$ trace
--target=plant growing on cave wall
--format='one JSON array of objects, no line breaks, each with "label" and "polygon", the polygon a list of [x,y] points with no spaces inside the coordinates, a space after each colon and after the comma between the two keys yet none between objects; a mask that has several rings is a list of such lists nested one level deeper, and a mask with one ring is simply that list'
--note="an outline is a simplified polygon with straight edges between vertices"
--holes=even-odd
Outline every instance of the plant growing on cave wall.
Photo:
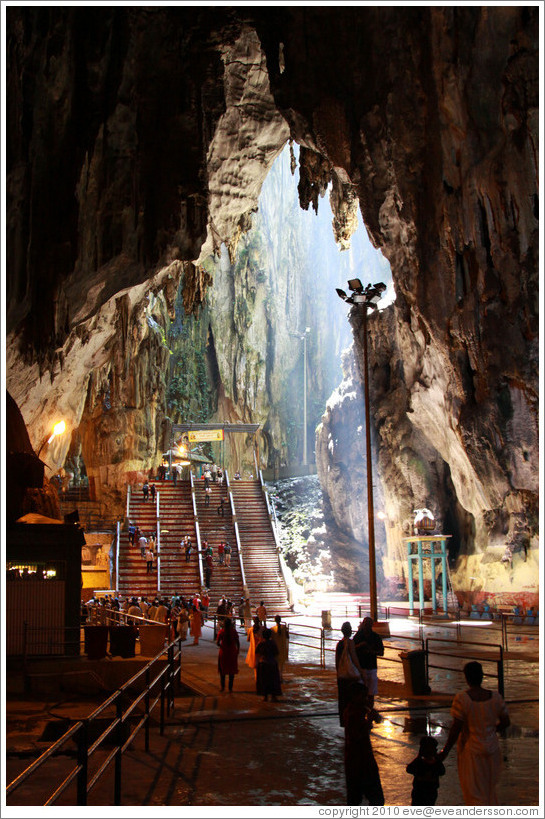
[{"label": "plant growing on cave wall", "polygon": [[172,422],[207,422],[213,411],[213,392],[207,364],[206,337],[206,329],[207,323],[202,315],[196,316],[184,314],[181,287],[176,302],[176,316],[171,324],[168,339],[172,351],[166,397],[168,414]]}]

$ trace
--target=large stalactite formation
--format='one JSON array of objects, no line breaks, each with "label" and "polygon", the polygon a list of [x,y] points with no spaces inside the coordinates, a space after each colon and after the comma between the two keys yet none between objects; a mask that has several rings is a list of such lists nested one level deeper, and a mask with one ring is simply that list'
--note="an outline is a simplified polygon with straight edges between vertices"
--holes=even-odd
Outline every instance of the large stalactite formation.
[{"label": "large stalactite formation", "polygon": [[[538,447],[538,8],[521,6],[449,7],[7,7],[7,101],[7,386],[21,410],[36,449],[56,412],[61,411],[81,446],[98,486],[120,490],[123,479],[154,464],[164,442],[164,336],[180,279],[187,311],[198,306],[208,283],[200,264],[224,242],[233,254],[272,162],[290,137],[301,145],[300,205],[314,206],[331,180],[337,239],[346,245],[354,224],[354,204],[357,200],[370,235],[390,261],[398,300],[387,312],[373,318],[370,331],[373,421],[386,507],[391,520],[388,560],[400,572],[402,523],[415,505],[432,505],[439,518],[454,520],[459,534],[459,575],[480,573],[491,584],[504,567],[493,548],[510,545],[529,562],[537,547]],[[335,430],[325,422],[326,445],[317,447],[322,475],[339,466]],[[69,439],[47,454],[53,470],[64,464]],[[357,359],[361,361],[361,321],[353,311]]]}]

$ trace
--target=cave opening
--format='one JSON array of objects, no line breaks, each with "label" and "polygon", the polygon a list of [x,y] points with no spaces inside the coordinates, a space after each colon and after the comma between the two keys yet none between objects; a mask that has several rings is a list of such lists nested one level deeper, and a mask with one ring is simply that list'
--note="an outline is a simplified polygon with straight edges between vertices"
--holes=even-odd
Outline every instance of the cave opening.
[{"label": "cave opening", "polygon": [[262,425],[261,450],[268,468],[287,468],[291,465],[315,462],[314,437],[329,398],[342,379],[341,355],[352,343],[352,332],[341,304],[331,303],[335,289],[356,276],[367,282],[383,280],[389,286],[379,306],[384,309],[395,297],[389,261],[371,244],[357,205],[353,214],[352,235],[341,244],[335,239],[335,217],[331,203],[333,185],[329,184],[308,210],[300,207],[299,146],[286,143],[268,172],[261,189],[257,208],[231,255],[223,244],[217,253],[204,260],[203,266],[211,282],[199,317],[184,315],[181,298],[177,303],[176,318],[169,342],[174,353],[170,363],[171,378],[169,388],[169,404],[176,422],[193,421],[198,401],[190,407],[181,394],[192,361],[186,346],[179,353],[177,341],[183,333],[180,325],[196,322],[208,326],[202,333],[208,380],[210,417],[205,420],[258,422]]}]

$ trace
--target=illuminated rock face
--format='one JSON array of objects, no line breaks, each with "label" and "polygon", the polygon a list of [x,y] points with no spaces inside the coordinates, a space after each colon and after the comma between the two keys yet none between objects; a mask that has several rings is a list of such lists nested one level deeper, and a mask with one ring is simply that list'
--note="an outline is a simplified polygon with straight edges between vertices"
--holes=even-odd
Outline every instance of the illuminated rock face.
[{"label": "illuminated rock face", "polygon": [[[308,208],[333,180],[337,238],[348,241],[357,199],[370,235],[390,261],[398,299],[387,315],[376,316],[370,331],[372,411],[386,510],[393,520],[387,560],[398,564],[403,522],[417,506],[428,506],[457,533],[460,552],[458,576],[464,579],[466,550],[475,558],[494,547],[537,545],[538,205],[538,40],[537,9],[520,7],[379,8],[178,8],[7,9],[8,218],[7,381],[37,447],[59,408],[73,431],[79,427],[87,462],[94,446],[96,475],[108,482],[149,467],[161,442],[165,384],[149,368],[163,369],[166,355],[158,328],[148,322],[150,295],[160,304],[159,327],[168,325],[169,290],[182,275],[188,310],[202,301],[207,279],[195,263],[222,240],[234,249],[271,163],[289,135],[302,146],[300,203]],[[120,442],[99,447],[89,427],[106,374],[115,371],[119,406],[114,424],[101,417],[105,440],[119,426]],[[68,444],[58,441],[51,455],[53,467],[62,463]],[[361,322],[353,315],[357,361],[361,362]],[[505,585],[516,584],[517,551]],[[129,353],[134,364],[131,374],[120,363]]]}]

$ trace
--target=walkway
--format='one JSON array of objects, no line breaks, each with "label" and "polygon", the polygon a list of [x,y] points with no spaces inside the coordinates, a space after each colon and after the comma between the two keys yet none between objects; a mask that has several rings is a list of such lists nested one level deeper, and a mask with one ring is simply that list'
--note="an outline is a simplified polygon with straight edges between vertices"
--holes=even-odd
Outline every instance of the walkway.
[{"label": "walkway", "polygon": [[[317,653],[305,647],[291,648],[291,660],[285,670],[284,695],[280,703],[265,703],[255,693],[253,673],[243,662],[248,643],[241,630],[241,663],[233,694],[220,693],[217,671],[217,652],[211,627],[207,625],[199,645],[185,644],[184,679],[191,690],[178,697],[162,738],[154,730],[149,754],[144,753],[141,742],[124,757],[124,765],[123,806],[208,806],[205,815],[234,816],[218,809],[224,806],[345,806],[343,762],[343,731],[338,725],[335,676],[330,655],[327,669],[319,668]],[[385,720],[373,730],[372,740],[383,783],[387,806],[410,805],[411,780],[404,768],[415,755],[421,735],[427,731],[436,734],[441,747],[450,723],[449,708],[453,692],[461,687],[461,677],[438,671],[431,696],[411,696],[405,685],[401,664],[380,662],[378,707]],[[538,675],[537,644],[521,653],[511,652],[506,663],[505,683],[512,721],[507,738],[501,740],[506,765],[498,790],[502,805],[537,805],[539,796]],[[39,724],[39,703],[8,702],[8,749],[15,751],[32,742],[29,707],[34,708],[34,724]],[[456,753],[452,752],[446,762],[447,771],[439,790],[438,806],[463,804],[456,771]],[[78,717],[85,706],[67,702],[48,705],[57,717]],[[7,763],[8,781],[29,762],[10,754]],[[98,787],[93,805],[111,805],[111,785]]]}]

